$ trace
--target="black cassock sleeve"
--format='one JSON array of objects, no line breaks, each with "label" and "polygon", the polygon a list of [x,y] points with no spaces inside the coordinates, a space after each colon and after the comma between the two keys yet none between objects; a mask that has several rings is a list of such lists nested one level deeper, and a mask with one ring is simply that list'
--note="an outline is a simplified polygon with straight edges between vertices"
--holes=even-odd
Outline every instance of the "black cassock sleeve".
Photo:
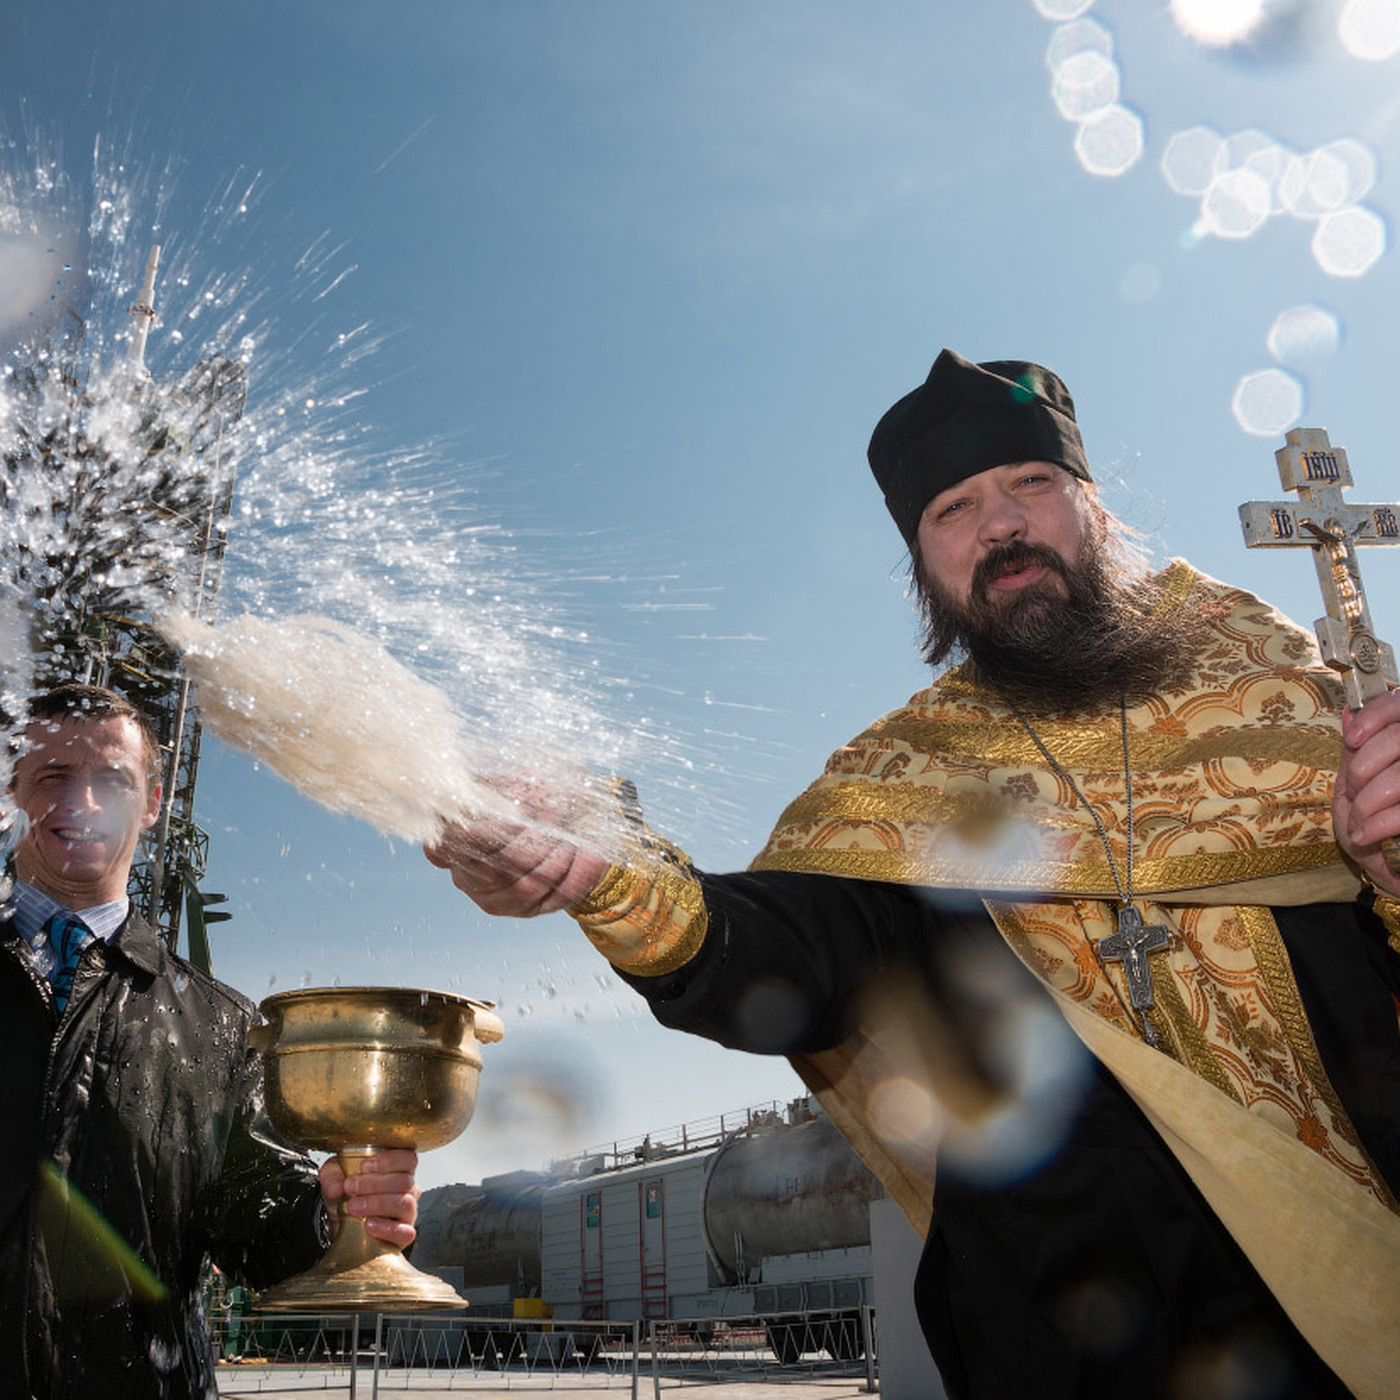
[{"label": "black cassock sleeve", "polygon": [[[915,1287],[921,1321],[951,1397],[1034,1396],[1047,1400],[1194,1394],[1225,1366],[1276,1394],[1340,1397],[1348,1392],[1308,1346],[1130,1098],[1103,1068],[1091,1060],[1054,1145],[1010,1176],[941,1156],[934,1222]],[[845,1038],[866,986],[881,978],[917,978],[977,1064],[996,1068],[1000,1001],[1046,995],[1005,945],[975,896],[808,874],[753,872],[702,878],[709,917],[707,940],[691,963],[661,978],[627,977],[662,1023],[750,1052],[799,1054],[830,1048]],[[1324,1064],[1379,1166],[1394,1179],[1400,1124],[1400,1047],[1393,1000],[1397,961],[1364,903],[1275,911]]]},{"label": "black cassock sleeve", "polygon": [[824,875],[767,871],[720,875],[700,874],[710,925],[701,951],[682,969],[661,977],[624,976],[626,981],[645,996],[660,1022],[751,1053],[806,1053],[831,1048],[845,1038],[862,992],[873,982],[891,976],[917,976],[933,996],[944,999],[948,952],[961,946],[988,922],[975,895]]}]

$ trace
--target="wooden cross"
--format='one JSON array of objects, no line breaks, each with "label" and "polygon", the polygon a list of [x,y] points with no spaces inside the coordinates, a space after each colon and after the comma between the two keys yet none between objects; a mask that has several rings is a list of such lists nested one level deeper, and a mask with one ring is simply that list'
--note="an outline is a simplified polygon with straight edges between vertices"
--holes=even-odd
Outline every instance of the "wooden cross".
[{"label": "wooden cross", "polygon": [[[1297,502],[1247,502],[1238,508],[1247,547],[1310,547],[1315,563],[1327,615],[1314,624],[1324,662],[1342,675],[1348,706],[1354,709],[1400,685],[1393,649],[1375,637],[1361,579],[1356,547],[1364,545],[1400,544],[1400,504],[1363,505],[1346,502],[1341,493],[1353,485],[1346,451],[1332,446],[1324,429],[1290,429],[1275,457],[1283,487],[1299,493]],[[1400,873],[1400,840],[1391,837],[1382,843],[1390,867]]]}]

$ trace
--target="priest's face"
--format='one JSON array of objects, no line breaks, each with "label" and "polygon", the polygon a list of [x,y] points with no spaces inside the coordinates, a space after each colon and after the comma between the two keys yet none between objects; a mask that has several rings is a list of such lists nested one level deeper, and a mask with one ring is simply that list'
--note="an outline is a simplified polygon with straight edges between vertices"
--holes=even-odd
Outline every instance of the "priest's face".
[{"label": "priest's face", "polygon": [[966,654],[972,679],[992,684],[1022,707],[1057,711],[1093,709],[1128,696],[1135,701],[1183,681],[1199,642],[1199,621],[1182,609],[1161,611],[1154,581],[1129,563],[1131,552],[1121,532],[1084,485],[1056,465],[1034,462],[996,467],[938,495],[928,504],[920,525],[914,575],[925,621],[924,656],[935,667],[958,649]]},{"label": "priest's face", "polygon": [[125,895],[134,850],[141,832],[159,816],[161,788],[153,773],[153,759],[139,726],[128,716],[117,717],[44,719],[30,723],[26,735],[29,746],[16,762],[13,789],[16,802],[28,817],[28,830],[15,852],[16,875],[73,910],[90,908]]},{"label": "priest's face", "polygon": [[939,593],[960,609],[974,603],[993,612],[1023,608],[1039,597],[1067,598],[1065,571],[1081,560],[1094,523],[1090,499],[1081,482],[1055,463],[1032,461],[997,466],[974,475],[932,497],[922,513],[917,536],[923,571]]}]

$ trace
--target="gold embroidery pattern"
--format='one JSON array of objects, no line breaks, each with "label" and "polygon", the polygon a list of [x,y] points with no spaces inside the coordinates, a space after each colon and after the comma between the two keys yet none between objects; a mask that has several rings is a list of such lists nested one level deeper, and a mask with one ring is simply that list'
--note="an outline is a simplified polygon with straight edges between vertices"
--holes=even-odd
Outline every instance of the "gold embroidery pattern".
[{"label": "gold embroidery pattern", "polygon": [[708,917],[699,880],[687,869],[676,868],[649,856],[633,864],[612,866],[585,899],[569,910],[589,939],[617,969],[642,976],[660,976],[680,968],[698,952],[707,932]]},{"label": "gold embroidery pattern", "polygon": [[[998,735],[992,733],[1001,716],[992,712],[979,722],[945,723],[932,714],[911,715],[919,696],[914,697],[907,709],[876,722],[866,734],[877,743],[871,756],[853,748],[838,751],[833,760],[844,772],[869,774],[870,765],[911,750],[926,753],[934,743],[946,754],[980,768],[1043,764],[1038,749],[1022,731]],[[1306,726],[1298,729],[1209,734],[1191,738],[1170,731],[1146,731],[1134,743],[1134,759],[1151,768],[1185,767],[1217,759],[1286,760],[1303,766],[1322,767],[1335,764],[1337,752],[1336,726]],[[1036,730],[1066,767],[1112,773],[1121,762],[1121,738],[1116,726],[1074,724],[1037,718]]]},{"label": "gold embroidery pattern", "polygon": [[1400,899],[1377,889],[1374,895],[1373,911],[1380,920],[1387,932],[1389,946],[1400,955]]},{"label": "gold embroidery pattern", "polygon": [[1016,953],[1044,982],[1076,1001],[1089,1005],[1098,1016],[1130,1034],[1137,1034],[1134,1018],[1128,1009],[1129,1003],[1108,980],[1092,948],[1099,938],[1113,932],[1107,906],[1093,900],[1075,904],[1020,904],[986,901],[986,907],[1001,932]]},{"label": "gold embroidery pattern", "polygon": [[[772,839],[751,868],[846,874],[862,878],[1016,892],[1052,889],[1068,894],[1110,897],[1116,894],[1111,872],[1102,857],[1077,863],[1049,859],[1019,858],[992,850],[945,841],[943,854],[917,850],[918,827],[869,819],[856,829],[834,823],[811,827],[785,826],[782,838]],[[1298,848],[1286,847],[1135,861],[1135,887],[1157,893],[1321,869],[1337,862],[1341,853],[1330,839]],[[1018,845],[1034,849],[1033,839],[1019,840]],[[811,845],[796,844],[808,831]],[[912,838],[917,849],[907,848]]]},{"label": "gold embroidery pattern", "polygon": [[[1147,903],[1142,906],[1143,922],[1165,924],[1174,934],[1169,947],[1151,958],[1156,1005],[1149,1015],[1163,1051],[1236,1101],[1306,1144],[1393,1209],[1395,1203],[1363,1152],[1354,1130],[1324,1072],[1270,911],[1196,906],[1186,909]],[[1024,904],[988,900],[987,909],[1013,949],[1046,983],[1131,1035],[1139,1035],[1119,964],[1102,965],[1092,949],[1114,929],[1114,907],[1102,901],[1060,900]]]},{"label": "gold embroidery pattern", "polygon": [[[1347,1160],[1335,1162],[1358,1180],[1367,1181],[1390,1208],[1397,1209],[1396,1200],[1370,1172],[1358,1135],[1327,1076],[1310,1029],[1279,931],[1271,909],[1249,906],[1236,910],[1257,962],[1270,1008],[1282,1027],[1293,1056],[1291,1081],[1300,1081],[1313,1113],[1301,1124],[1299,1137],[1313,1145],[1303,1131],[1314,1132],[1321,1127],[1324,1109],[1332,1132],[1352,1148]],[[1348,1161],[1362,1164],[1364,1171],[1348,1166]]]},{"label": "gold embroidery pattern", "polygon": [[[1174,932],[1169,948],[1153,955],[1154,1029],[1167,1053],[1254,1113],[1272,1121],[1391,1206],[1322,1070],[1271,915],[1222,905],[1170,904],[1170,891],[1320,871],[1340,861],[1331,826],[1331,787],[1340,746],[1340,690],[1318,665],[1312,638],[1251,595],[1213,582],[1177,562],[1162,576],[1163,606],[1192,606],[1208,619],[1209,633],[1188,684],[1129,710],[1137,841],[1134,884],[1145,922],[1165,923]],[[1007,941],[1044,982],[1129,1034],[1140,1036],[1118,965],[1101,966],[1093,946],[1112,929],[1115,886],[1094,821],[1013,721],[999,699],[955,671],[835,753],[822,777],[786,810],[753,868],[815,871],[1001,893],[987,905]],[[1036,724],[1047,744],[1100,814],[1120,869],[1126,858],[1126,800],[1117,707],[1100,715]]]},{"label": "gold embroidery pattern", "polygon": [[[1176,563],[1164,576],[1163,595],[1181,605],[1190,590],[1190,604],[1212,619],[1212,630],[1189,686],[1129,710],[1139,842],[1136,888],[1155,893],[1314,869],[1339,859],[1331,831],[1330,790],[1340,744],[1338,688],[1329,673],[1309,670],[1311,639],[1250,595],[1212,582]],[[941,880],[943,871],[964,869],[967,883],[997,891],[1046,889],[1077,894],[1110,894],[1114,888],[1095,825],[995,696],[946,678],[836,752],[822,777],[785,811],[754,868],[808,868],[794,851],[891,852],[908,863],[906,878]],[[1104,818],[1117,861],[1126,859],[1126,809],[1118,715],[1106,712],[1085,718],[1036,722],[1047,744]]]},{"label": "gold embroidery pattern", "polygon": [[615,785],[614,798],[631,831],[622,851],[589,893],[569,910],[593,945],[619,970],[641,976],[661,976],[681,967],[698,953],[708,930],[708,915],[701,886],[685,853],[650,829],[643,820],[634,787],[624,779]]},{"label": "gold embroidery pattern", "polygon": [[[1176,976],[1154,978],[1154,992],[1158,1003],[1153,1012],[1154,1027],[1160,1043],[1170,1045],[1173,1057],[1237,1102],[1243,1102],[1242,1094],[1227,1071],[1212,1052],[1198,1013],[1189,1005]],[[1144,922],[1171,922],[1170,913],[1157,907],[1149,910]]]}]

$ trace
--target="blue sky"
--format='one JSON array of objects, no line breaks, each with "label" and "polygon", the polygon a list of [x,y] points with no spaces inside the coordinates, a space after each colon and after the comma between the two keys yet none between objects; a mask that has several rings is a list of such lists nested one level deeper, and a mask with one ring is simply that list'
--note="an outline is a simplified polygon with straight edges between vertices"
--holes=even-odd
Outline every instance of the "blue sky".
[{"label": "blue sky", "polygon": [[[127,279],[136,281],[148,242],[165,244],[169,269],[146,359],[157,377],[186,366],[206,326],[189,315],[212,285],[219,317],[244,309],[259,329],[250,364],[250,418],[273,440],[303,404],[296,431],[335,444],[335,504],[387,480],[420,490],[405,517],[421,541],[484,540],[467,587],[435,577],[443,618],[462,636],[503,620],[563,638],[525,657],[564,715],[587,701],[622,735],[651,820],[710,869],[739,867],[832,748],[922,684],[897,538],[863,463],[870,428],[947,344],[974,358],[1033,357],[1068,380],[1108,503],[1168,553],[1255,588],[1307,623],[1319,610],[1309,561],[1243,550],[1235,506],[1281,494],[1271,456],[1282,435],[1245,432],[1231,406],[1242,376],[1284,368],[1303,397],[1302,420],[1349,450],[1361,500],[1400,497],[1392,420],[1400,339],[1393,249],[1360,276],[1328,275],[1309,250],[1317,222],[1273,216],[1249,239],[1202,233],[1198,201],[1169,189],[1160,165],[1173,135],[1206,124],[1225,137],[1253,129],[1303,155],[1346,137],[1365,144],[1378,172],[1358,202],[1395,238],[1396,60],[1362,61],[1337,40],[1338,4],[1307,4],[1252,46],[1212,50],[1184,34],[1164,5],[1102,0],[1080,14],[1107,34],[1124,105],[1142,121],[1143,156],[1118,177],[1089,174],[1052,96],[1046,49],[1062,31],[1029,0],[984,3],[679,0],[245,4],[240,6],[14,2],[0,53],[0,166],[13,182],[56,148],[82,203],[97,167],[132,192]],[[429,1184],[539,1163],[550,1155],[799,1091],[786,1066],[726,1052],[655,1028],[563,917],[509,924],[479,916],[416,851],[314,807],[240,754],[210,744],[201,771],[199,815],[211,834],[210,887],[229,892],[236,919],[215,929],[215,970],[251,995],[327,981],[438,986],[501,1002],[508,1036],[487,1051],[478,1124],[423,1164]],[[291,608],[314,596],[325,526],[313,516],[279,527],[261,506],[233,536],[225,602]],[[1280,365],[1267,342],[1277,316],[1304,305],[1320,309],[1337,347]],[[1400,638],[1399,560],[1376,550],[1365,561],[1378,628]],[[468,697],[487,681],[444,665],[429,640],[405,657]],[[427,588],[421,557],[409,557],[395,589]]]}]

